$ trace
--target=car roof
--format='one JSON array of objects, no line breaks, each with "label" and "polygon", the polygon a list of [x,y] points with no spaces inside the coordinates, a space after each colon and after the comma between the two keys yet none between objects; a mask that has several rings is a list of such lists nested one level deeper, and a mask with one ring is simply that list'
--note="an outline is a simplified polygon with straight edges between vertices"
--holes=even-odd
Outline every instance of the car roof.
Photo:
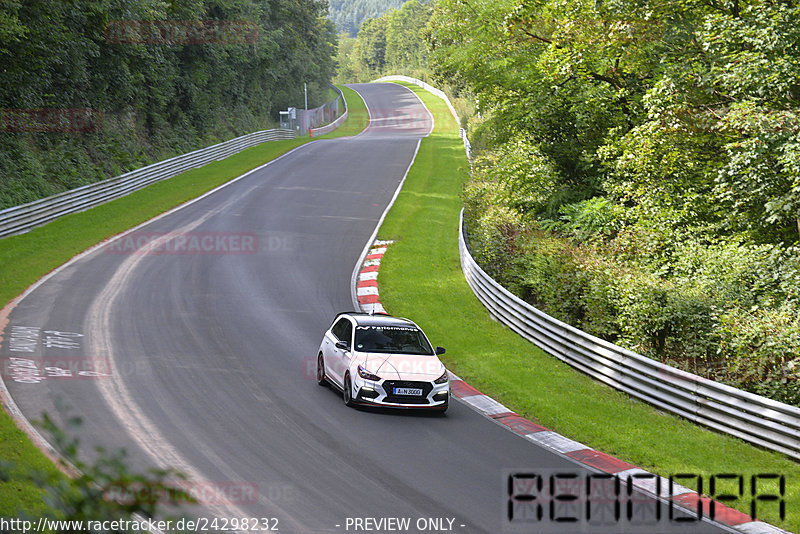
[{"label": "car roof", "polygon": [[354,319],[357,325],[362,326],[412,326],[416,327],[416,324],[409,320],[380,313],[376,314],[372,314],[360,312],[344,312],[337,315],[337,318],[343,315],[347,315]]}]

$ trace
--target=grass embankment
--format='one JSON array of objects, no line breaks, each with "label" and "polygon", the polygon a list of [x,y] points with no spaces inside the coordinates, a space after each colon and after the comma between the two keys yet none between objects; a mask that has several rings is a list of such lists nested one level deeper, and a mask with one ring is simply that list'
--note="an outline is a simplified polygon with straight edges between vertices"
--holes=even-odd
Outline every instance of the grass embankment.
[{"label": "grass embankment", "polygon": [[[702,475],[706,492],[710,475],[733,473],[744,476],[744,497],[728,505],[750,513],[749,481],[752,474],[775,473],[786,475],[786,521],[780,522],[777,503],[759,502],[757,517],[794,532],[800,532],[800,465],[779,454],[764,451],[731,437],[712,432],[680,418],[666,414],[596,382],[549,355],[491,318],[465,282],[460,266],[457,238],[461,186],[467,177],[468,165],[456,124],[440,99],[415,86],[408,86],[418,94],[437,118],[435,132],[421,143],[419,153],[396,202],[379,231],[379,238],[396,241],[388,248],[379,276],[382,303],[390,313],[410,317],[423,327],[434,342],[449,349],[444,358],[448,367],[475,387],[524,416],[577,441],[664,476],[686,473]],[[778,493],[776,485],[759,484],[759,493]],[[730,482],[717,492],[738,494],[738,489]]]},{"label": "grass embankment", "polygon": [[[4,306],[37,280],[82,251],[114,235],[139,224],[204,193],[309,141],[308,137],[291,140],[266,142],[220,161],[188,171],[170,179],[156,183],[124,197],[80,213],[68,215],[22,235],[0,239],[0,306]],[[16,517],[20,512],[34,517],[43,515],[49,511],[42,499],[42,489],[20,476],[29,471],[56,473],[56,468],[33,444],[4,411],[0,411],[0,460],[13,466],[7,472],[10,478],[0,477],[0,517]],[[341,127],[325,137],[352,135],[361,131],[368,124],[365,104],[356,92],[347,88],[342,88],[350,110],[349,118]],[[0,463],[0,475],[5,471]]]}]

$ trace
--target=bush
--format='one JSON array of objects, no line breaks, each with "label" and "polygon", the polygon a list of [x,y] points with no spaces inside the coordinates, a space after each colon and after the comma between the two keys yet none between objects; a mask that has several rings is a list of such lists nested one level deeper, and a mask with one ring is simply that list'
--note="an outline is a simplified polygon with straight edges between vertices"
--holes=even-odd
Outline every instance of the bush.
[{"label": "bush", "polygon": [[[187,478],[175,469],[151,469],[145,473],[134,473],[128,468],[125,450],[112,453],[101,448],[96,449],[94,462],[88,463],[80,459],[78,441],[70,436],[45,413],[38,426],[49,434],[51,442],[72,471],[78,471],[73,478],[67,478],[59,472],[34,470],[22,471],[26,467],[16,465],[12,462],[0,461],[0,480],[7,481],[23,476],[36,484],[42,491],[42,497],[49,509],[48,518],[62,521],[97,520],[111,519],[123,521],[135,520],[135,514],[146,519],[159,517],[166,508],[171,506],[196,503],[196,499],[181,486]],[[67,418],[67,428],[74,432],[78,431],[81,424],[79,417]],[[23,509],[19,513],[21,519],[33,520]],[[118,529],[109,532],[123,532]]]},{"label": "bush", "polygon": [[477,261],[483,265],[490,276],[501,280],[505,278],[515,251],[516,236],[520,228],[520,216],[514,211],[507,207],[500,205],[491,206],[470,225],[470,248]]},{"label": "bush", "polygon": [[615,279],[619,287],[617,309],[621,344],[646,356],[679,366],[690,371],[702,373],[712,362],[715,354],[714,329],[715,308],[713,300],[696,287],[679,285],[665,280],[653,274],[640,271]]},{"label": "bush", "polygon": [[472,252],[487,273],[527,302],[562,321],[641,354],[688,371],[784,402],[800,405],[800,246],[750,243],[738,236],[711,238],[707,229],[662,225],[657,214],[650,218],[640,216],[631,224],[629,211],[601,196],[560,203],[557,220],[537,220],[532,215],[544,215],[560,190],[550,178],[556,175],[543,157],[520,137],[501,148],[481,156],[472,180],[465,187],[463,196]]},{"label": "bush", "polygon": [[784,402],[800,405],[800,316],[792,306],[786,304],[776,309],[755,308],[749,311],[739,308],[730,310],[722,315],[719,328],[720,338],[719,351],[726,364],[725,373],[720,378],[745,389]]},{"label": "bush", "polygon": [[585,278],[568,243],[538,232],[531,232],[524,238],[523,251],[515,260],[512,278],[507,285],[524,300],[562,321],[572,324],[580,324],[586,314],[582,299]]},{"label": "bush", "polygon": [[559,216],[558,221],[546,220],[541,222],[548,230],[564,232],[580,242],[585,242],[606,239],[613,235],[621,228],[623,211],[621,207],[602,197],[594,197],[579,202],[562,205],[558,210]]},{"label": "bush", "polygon": [[513,138],[496,150],[482,152],[475,158],[474,167],[475,180],[488,181],[498,184],[498,195],[497,201],[524,216],[536,215],[547,211],[549,207],[549,201],[558,188],[558,172],[552,163],[530,139],[521,134],[516,134]]}]

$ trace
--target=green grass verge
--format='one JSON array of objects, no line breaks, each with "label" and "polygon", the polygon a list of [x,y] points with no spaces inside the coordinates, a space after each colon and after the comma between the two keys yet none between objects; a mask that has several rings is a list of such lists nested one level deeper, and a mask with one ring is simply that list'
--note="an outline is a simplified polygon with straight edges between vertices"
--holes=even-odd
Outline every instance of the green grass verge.
[{"label": "green grass verge", "polygon": [[[139,224],[204,193],[309,141],[308,136],[299,139],[263,143],[220,161],[186,172],[170,179],[156,183],[124,197],[83,212],[65,216],[25,234],[0,239],[0,304],[4,306],[43,276],[64,263],[74,256],[101,241]],[[14,517],[21,513],[36,517],[49,511],[42,499],[42,489],[21,477],[23,473],[33,470],[53,474],[57,472],[56,468],[33,444],[4,411],[0,411],[0,461],[12,466],[4,468],[0,463],[0,517]],[[349,109],[356,111],[341,127],[327,137],[357,134],[366,126],[366,108],[360,96],[351,89],[343,88]]]},{"label": "green grass verge", "polygon": [[[450,118],[444,102],[416,86],[408,86],[417,93],[438,119],[434,133],[422,141],[418,155],[394,206],[379,231],[380,239],[396,240],[387,250],[379,276],[382,303],[390,313],[412,318],[424,328],[433,342],[449,349],[444,359],[450,369],[469,383],[520,414],[559,433],[663,476],[684,473],[702,474],[706,491],[710,475],[733,473],[745,476],[745,497],[729,504],[749,514],[749,481],[752,474],[775,473],[786,475],[786,521],[780,521],[776,503],[759,503],[758,518],[791,531],[800,533],[800,465],[780,454],[764,451],[734,438],[712,432],[680,418],[663,413],[591,379],[556,359],[490,318],[465,281],[460,266],[457,238],[461,186],[467,177],[468,165],[455,121]],[[777,492],[777,486],[762,485],[761,493]],[[732,484],[725,486],[725,493],[738,493]]]}]

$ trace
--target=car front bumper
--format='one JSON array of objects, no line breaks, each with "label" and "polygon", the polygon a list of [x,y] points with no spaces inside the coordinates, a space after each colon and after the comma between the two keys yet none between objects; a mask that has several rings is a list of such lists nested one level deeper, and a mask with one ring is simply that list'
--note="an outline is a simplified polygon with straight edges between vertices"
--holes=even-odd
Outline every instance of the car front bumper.
[{"label": "car front bumper", "polygon": [[[450,393],[450,386],[449,381],[437,385],[433,382],[406,380],[390,380],[372,381],[357,377],[354,383],[354,400],[361,404],[386,407],[413,409],[443,409],[448,406]],[[394,393],[396,388],[422,389],[422,395],[399,395]]]}]

